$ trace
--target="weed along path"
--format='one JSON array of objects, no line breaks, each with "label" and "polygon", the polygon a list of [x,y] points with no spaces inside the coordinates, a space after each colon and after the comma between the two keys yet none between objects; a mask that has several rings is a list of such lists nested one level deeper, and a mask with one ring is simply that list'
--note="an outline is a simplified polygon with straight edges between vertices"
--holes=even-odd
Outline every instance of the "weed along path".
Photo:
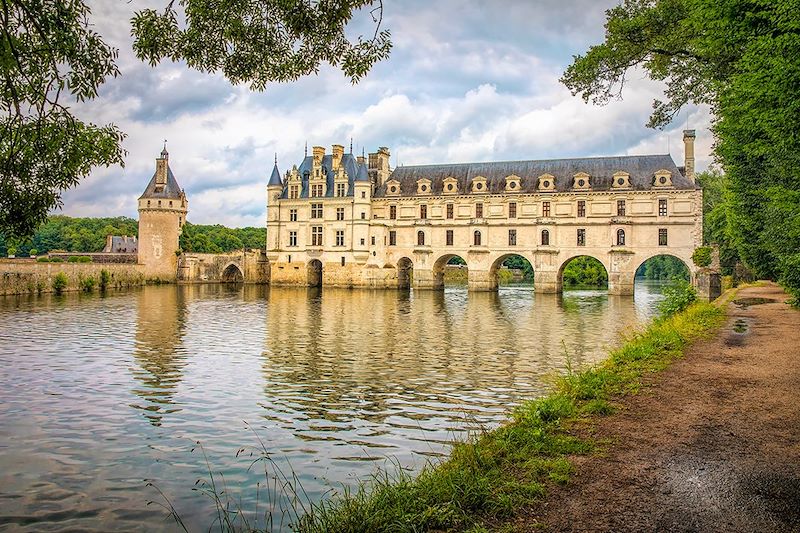
[{"label": "weed along path", "polygon": [[580,431],[605,445],[602,452],[573,458],[576,471],[565,486],[551,488],[541,506],[535,506],[531,516],[518,517],[514,525],[523,530],[585,531],[800,531],[800,312],[783,303],[789,298],[776,284],[742,289],[728,306],[728,322],[715,337],[693,344],[682,358],[657,375],[639,394],[625,396],[619,411]]}]

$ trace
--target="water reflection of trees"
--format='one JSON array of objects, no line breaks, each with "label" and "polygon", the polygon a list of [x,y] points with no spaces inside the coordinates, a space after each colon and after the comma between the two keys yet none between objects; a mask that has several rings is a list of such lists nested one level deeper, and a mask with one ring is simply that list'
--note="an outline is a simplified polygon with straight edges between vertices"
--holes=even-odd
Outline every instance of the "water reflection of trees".
[{"label": "water reflection of trees", "polygon": [[190,288],[185,286],[151,287],[139,292],[137,296],[137,314],[134,359],[138,366],[131,370],[138,384],[132,391],[140,400],[130,406],[142,410],[145,417],[154,425],[161,425],[164,415],[181,410],[174,401],[174,396],[182,378],[182,372],[186,364],[186,354],[181,348],[186,318],[186,291]]}]

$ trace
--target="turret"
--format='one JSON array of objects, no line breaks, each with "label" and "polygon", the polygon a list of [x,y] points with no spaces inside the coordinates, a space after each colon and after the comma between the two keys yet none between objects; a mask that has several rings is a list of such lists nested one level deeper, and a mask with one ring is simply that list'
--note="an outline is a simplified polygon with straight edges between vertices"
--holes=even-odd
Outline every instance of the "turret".
[{"label": "turret", "polygon": [[177,254],[179,250],[179,240],[188,210],[188,203],[185,193],[178,184],[169,166],[169,155],[165,146],[156,162],[156,170],[143,193],[138,200],[139,230],[138,263],[145,266],[145,272],[148,277],[169,280],[176,280],[177,268]]}]

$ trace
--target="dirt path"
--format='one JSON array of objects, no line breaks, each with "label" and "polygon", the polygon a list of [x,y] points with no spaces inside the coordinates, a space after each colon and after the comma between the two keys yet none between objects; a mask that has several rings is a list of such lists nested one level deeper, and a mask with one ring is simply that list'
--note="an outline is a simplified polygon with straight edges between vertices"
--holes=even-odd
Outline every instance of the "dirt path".
[{"label": "dirt path", "polygon": [[[546,526],[545,531],[754,531],[800,531],[800,311],[790,309],[784,302],[789,297],[776,285],[742,289],[735,298],[768,298],[775,302],[745,307],[730,303],[728,323],[716,338],[693,345],[686,357],[663,372],[653,387],[625,401],[625,410],[602,421],[595,431],[598,438],[613,441],[604,456],[578,457],[576,474],[567,486],[552,490],[537,519]],[[538,529],[532,518],[525,525]]]}]

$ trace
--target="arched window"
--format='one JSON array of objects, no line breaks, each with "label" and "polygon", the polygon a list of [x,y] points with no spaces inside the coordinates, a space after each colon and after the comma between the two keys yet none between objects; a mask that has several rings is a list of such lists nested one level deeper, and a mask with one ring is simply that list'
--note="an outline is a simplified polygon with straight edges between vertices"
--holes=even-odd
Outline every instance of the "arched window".
[{"label": "arched window", "polygon": [[425,245],[425,235],[423,231],[418,231],[417,236],[417,243],[420,247],[421,246]]},{"label": "arched window", "polygon": [[619,246],[624,246],[625,244],[625,231],[622,229],[618,229],[617,232],[616,244]]},{"label": "arched window", "polygon": [[542,230],[541,235],[541,244],[544,246],[549,246],[550,242],[549,233],[549,231],[545,229],[546,230]]},{"label": "arched window", "polygon": [[480,246],[481,244],[481,232],[476,230],[475,232],[474,230],[474,238],[473,242],[475,246]]}]

